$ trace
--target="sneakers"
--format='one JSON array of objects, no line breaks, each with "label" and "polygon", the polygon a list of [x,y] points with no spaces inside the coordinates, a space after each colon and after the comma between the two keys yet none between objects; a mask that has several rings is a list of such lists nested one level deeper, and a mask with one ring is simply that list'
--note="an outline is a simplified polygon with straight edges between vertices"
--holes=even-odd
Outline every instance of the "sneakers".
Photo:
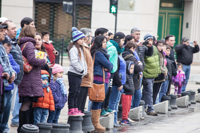
[{"label": "sneakers", "polygon": [[147,113],[147,115],[155,116],[159,116],[158,115],[155,111],[150,111],[152,112]]},{"label": "sneakers", "polygon": [[14,122],[16,123],[11,123],[11,125],[9,126],[14,127],[18,127],[19,126],[19,122]]},{"label": "sneakers", "polygon": [[73,109],[69,109],[68,114],[68,116],[84,116],[84,114],[78,111],[78,108],[71,108]]},{"label": "sneakers", "polygon": [[136,122],[134,121],[129,118],[128,117],[128,121],[131,123],[132,123]]},{"label": "sneakers", "polygon": [[120,124],[125,125],[133,125],[128,121],[130,120],[121,120]]},{"label": "sneakers", "polygon": [[106,111],[110,113],[115,112],[114,110],[108,108]]},{"label": "sneakers", "polygon": [[114,127],[120,127],[122,126],[117,123],[114,123]]},{"label": "sneakers", "polygon": [[101,112],[101,116],[106,116],[110,114],[104,109],[102,109]]}]

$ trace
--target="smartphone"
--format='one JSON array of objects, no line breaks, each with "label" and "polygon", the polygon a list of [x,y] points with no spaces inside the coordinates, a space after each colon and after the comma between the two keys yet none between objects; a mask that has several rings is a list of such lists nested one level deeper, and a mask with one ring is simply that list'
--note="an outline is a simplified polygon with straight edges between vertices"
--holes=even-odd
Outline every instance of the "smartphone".
[{"label": "smartphone", "polygon": [[190,40],[189,44],[193,44],[192,40],[191,42]]}]

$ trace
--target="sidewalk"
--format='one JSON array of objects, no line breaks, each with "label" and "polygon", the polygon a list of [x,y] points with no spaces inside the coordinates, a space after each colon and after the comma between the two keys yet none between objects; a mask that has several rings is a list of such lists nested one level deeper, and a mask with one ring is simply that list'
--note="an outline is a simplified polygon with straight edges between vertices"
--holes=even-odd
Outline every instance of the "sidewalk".
[{"label": "sidewalk", "polygon": [[[196,84],[196,81],[200,81],[200,67],[196,65],[193,65],[191,68],[190,81],[189,79],[188,85],[186,90],[192,90],[196,92],[197,92],[197,89],[200,88],[200,85]],[[68,104],[66,103],[64,108],[62,109],[61,114],[59,119],[59,123],[61,123],[66,124],[68,119]],[[66,87],[68,90],[68,79],[67,75],[64,75],[64,77],[65,83],[67,87]],[[15,133],[17,132],[17,128],[15,128],[11,127],[10,129],[10,133]],[[66,74],[69,68],[68,66],[64,66],[64,72],[65,70],[64,74]],[[10,128],[11,117],[12,119],[12,113],[11,113],[8,125],[9,125]],[[174,86],[172,86],[172,90],[171,93],[175,92],[174,91]],[[86,104],[87,106],[87,101]],[[191,118],[193,118],[192,116]],[[198,116],[199,118],[199,115]]]}]

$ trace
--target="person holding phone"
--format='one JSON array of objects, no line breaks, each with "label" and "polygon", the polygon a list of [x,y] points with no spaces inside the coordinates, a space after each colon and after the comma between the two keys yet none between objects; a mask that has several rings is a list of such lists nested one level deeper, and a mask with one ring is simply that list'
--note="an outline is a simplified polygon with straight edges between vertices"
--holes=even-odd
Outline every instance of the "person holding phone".
[{"label": "person holding phone", "polygon": [[177,54],[177,62],[181,63],[183,66],[183,71],[185,72],[186,80],[186,84],[182,87],[182,91],[183,93],[186,89],[187,84],[189,79],[190,73],[190,65],[192,64],[193,60],[193,55],[194,53],[198,53],[199,51],[199,47],[196,41],[193,41],[193,46],[190,46],[189,42],[189,38],[185,37],[183,37],[180,45],[177,45],[175,48],[175,50]]}]

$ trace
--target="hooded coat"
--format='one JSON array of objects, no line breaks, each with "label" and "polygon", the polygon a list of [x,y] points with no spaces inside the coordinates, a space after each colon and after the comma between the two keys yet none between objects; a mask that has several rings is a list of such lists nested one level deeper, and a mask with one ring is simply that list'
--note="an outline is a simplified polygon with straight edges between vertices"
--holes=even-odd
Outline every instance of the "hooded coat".
[{"label": "hooded coat", "polygon": [[40,97],[44,96],[42,85],[41,76],[41,66],[42,68],[45,64],[45,59],[39,59],[35,58],[35,51],[33,50],[37,49],[35,47],[36,43],[35,39],[28,37],[22,37],[19,42],[19,43],[21,50],[26,43],[26,45],[22,51],[22,55],[28,60],[29,64],[33,66],[33,69],[28,73],[24,73],[23,79],[22,80],[18,87],[19,89],[18,88],[19,97]]},{"label": "hooded coat", "polygon": [[132,75],[134,74],[130,74],[130,68],[132,64],[135,64],[131,61],[126,61],[126,83],[123,87],[124,91],[123,93],[127,95],[133,95],[135,91],[133,79]]}]

